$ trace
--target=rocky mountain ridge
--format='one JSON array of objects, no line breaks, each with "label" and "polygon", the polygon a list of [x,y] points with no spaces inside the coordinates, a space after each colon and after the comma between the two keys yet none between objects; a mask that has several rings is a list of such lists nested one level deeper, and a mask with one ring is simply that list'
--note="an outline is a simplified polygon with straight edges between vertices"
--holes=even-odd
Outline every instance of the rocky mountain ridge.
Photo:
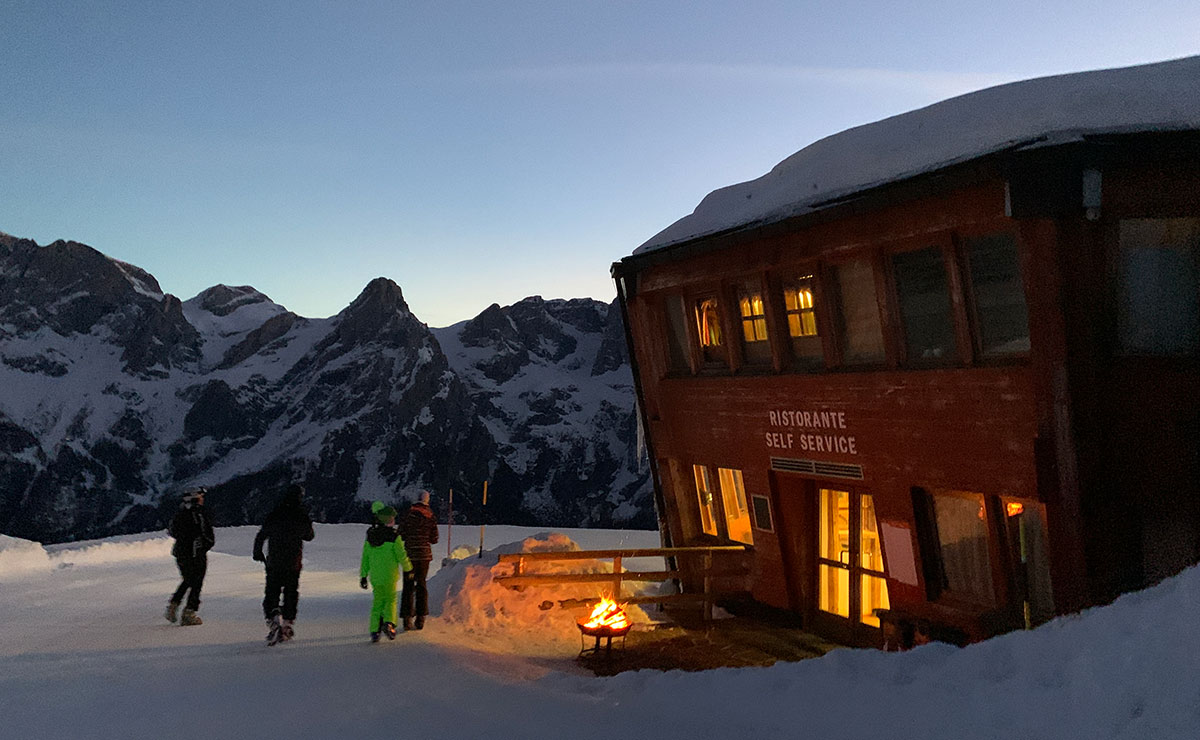
[{"label": "rocky mountain ridge", "polygon": [[[315,517],[324,521],[362,521],[366,502],[379,498],[401,503],[427,488],[444,518],[446,492],[454,487],[456,519],[551,526],[654,526],[647,471],[637,456],[633,388],[618,310],[592,299],[549,300],[533,297],[504,308],[494,304],[471,321],[432,331],[410,312],[399,286],[385,278],[374,279],[346,309],[330,319],[300,318],[250,286],[215,286],[184,302],[164,292],[151,274],[75,242],[37,243],[0,234],[0,532],[49,542],[159,528],[175,506],[175,493],[193,484],[210,487],[209,505],[222,525],[258,522],[286,482],[304,481]],[[479,501],[483,480],[490,481],[487,511]]]}]

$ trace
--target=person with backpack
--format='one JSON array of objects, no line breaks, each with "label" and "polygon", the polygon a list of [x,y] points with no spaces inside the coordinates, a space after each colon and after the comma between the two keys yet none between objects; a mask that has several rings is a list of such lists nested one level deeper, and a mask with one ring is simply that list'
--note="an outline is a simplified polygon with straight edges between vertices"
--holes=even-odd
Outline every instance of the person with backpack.
[{"label": "person with backpack", "polygon": [[[289,485],[275,507],[267,516],[254,541],[253,559],[265,563],[266,577],[263,611],[269,631],[267,639],[269,646],[294,637],[294,623],[297,614],[299,593],[298,589],[303,557],[303,543],[314,539],[315,534],[312,521],[303,503],[304,489],[301,485],[294,483]],[[264,543],[268,547],[264,555]]]},{"label": "person with backpack", "polygon": [[177,620],[178,610],[186,594],[187,601],[179,622],[184,626],[200,625],[203,621],[197,614],[200,604],[200,595],[207,567],[207,553],[215,544],[215,536],[211,520],[204,506],[205,488],[190,489],[183,495],[179,509],[170,523],[168,532],[175,540],[172,551],[183,580],[168,602],[165,614],[166,619],[173,623]]},{"label": "person with backpack", "polygon": [[402,591],[400,612],[406,631],[423,629],[428,607],[427,577],[433,557],[432,545],[438,543],[438,525],[429,504],[431,494],[427,491],[422,491],[417,501],[410,507],[401,524],[400,533],[406,545],[413,569],[405,574]]},{"label": "person with backpack", "polygon": [[381,632],[394,641],[396,634],[396,587],[401,568],[406,574],[413,569],[406,551],[405,544],[394,526],[397,510],[376,500],[372,506],[372,513],[376,521],[368,528],[363,548],[360,569],[360,587],[366,589],[370,585],[374,592],[369,625],[371,642],[379,642]]}]

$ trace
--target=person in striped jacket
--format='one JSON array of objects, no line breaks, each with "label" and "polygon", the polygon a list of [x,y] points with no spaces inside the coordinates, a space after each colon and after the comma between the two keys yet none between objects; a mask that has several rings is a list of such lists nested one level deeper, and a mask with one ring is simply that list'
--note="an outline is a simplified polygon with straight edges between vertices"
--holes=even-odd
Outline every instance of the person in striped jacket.
[{"label": "person in striped jacket", "polygon": [[400,530],[413,569],[405,573],[402,590],[400,613],[406,631],[423,629],[428,609],[428,595],[426,581],[432,558],[432,545],[438,542],[438,525],[429,504],[430,496],[429,491],[422,491],[417,502],[410,507],[400,525]]}]

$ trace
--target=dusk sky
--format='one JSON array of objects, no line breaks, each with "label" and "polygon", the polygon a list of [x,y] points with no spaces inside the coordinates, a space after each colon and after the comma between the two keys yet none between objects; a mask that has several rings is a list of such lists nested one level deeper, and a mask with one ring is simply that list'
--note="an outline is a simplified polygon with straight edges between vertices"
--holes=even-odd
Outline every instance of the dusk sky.
[{"label": "dusk sky", "polygon": [[609,265],[691,210],[713,189],[760,176],[785,157],[824,136],[987,86],[1036,76],[1157,61],[1200,53],[1200,2],[753,2],[560,1],[432,2],[71,2],[4,0],[0,5],[0,231],[46,243],[62,238],[79,241],[154,273],[164,290],[186,299],[213,284],[252,285],[301,316],[324,317],[340,311],[377,275],[395,279],[417,317],[435,327],[471,318],[493,302],[508,305],[526,296],[614,298]]}]

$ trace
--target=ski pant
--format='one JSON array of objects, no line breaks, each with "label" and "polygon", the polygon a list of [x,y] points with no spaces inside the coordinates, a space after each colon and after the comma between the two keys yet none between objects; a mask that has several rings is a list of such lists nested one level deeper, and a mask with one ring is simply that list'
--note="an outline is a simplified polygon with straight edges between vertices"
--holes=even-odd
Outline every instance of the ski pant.
[{"label": "ski pant", "polygon": [[396,581],[379,583],[372,582],[373,599],[370,617],[369,632],[380,632],[383,622],[389,622],[396,625],[397,602]]},{"label": "ski pant", "polygon": [[412,560],[413,570],[404,575],[400,612],[402,618],[408,618],[416,616],[424,616],[428,614],[428,594],[426,582],[431,561]]},{"label": "ski pant", "polygon": [[202,554],[196,557],[175,558],[183,580],[171,598],[172,603],[180,604],[183,600],[186,593],[188,596],[185,608],[195,610],[199,609],[201,589],[206,572],[207,562],[206,554]]},{"label": "ski pant", "polygon": [[[266,574],[265,596],[263,603],[264,617],[269,620],[277,610],[281,611],[282,619],[293,621],[296,617],[299,597],[298,588],[300,574],[299,570],[283,569],[267,569]],[[282,591],[282,608],[280,604],[280,597]]]}]

